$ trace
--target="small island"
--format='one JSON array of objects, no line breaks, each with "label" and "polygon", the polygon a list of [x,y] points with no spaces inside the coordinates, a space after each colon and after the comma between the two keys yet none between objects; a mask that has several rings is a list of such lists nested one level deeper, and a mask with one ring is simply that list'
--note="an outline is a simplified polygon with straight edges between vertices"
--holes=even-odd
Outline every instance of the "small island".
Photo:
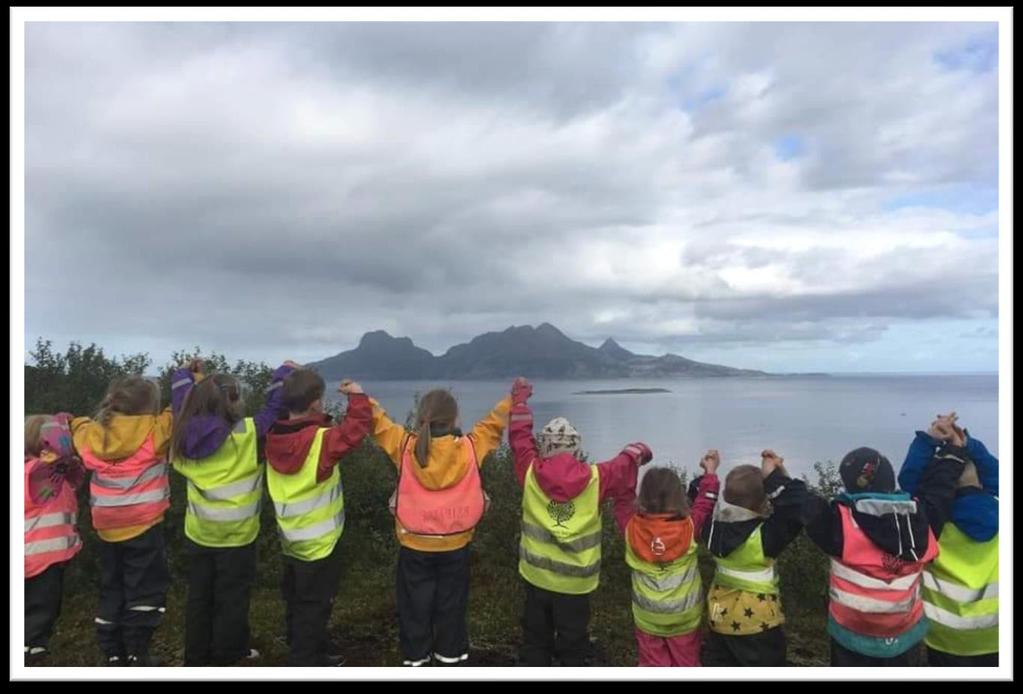
[{"label": "small island", "polygon": [[623,389],[589,390],[574,392],[575,395],[584,394],[634,394],[657,393],[668,393],[672,391],[662,388],[625,388]]}]

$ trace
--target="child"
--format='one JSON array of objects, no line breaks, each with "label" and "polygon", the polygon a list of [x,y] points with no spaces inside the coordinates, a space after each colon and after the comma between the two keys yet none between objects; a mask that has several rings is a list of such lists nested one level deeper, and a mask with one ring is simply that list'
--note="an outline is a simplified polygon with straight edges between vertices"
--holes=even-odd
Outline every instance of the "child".
[{"label": "child", "polygon": [[330,416],[323,412],[324,380],[315,371],[298,367],[283,380],[283,405],[289,414],[272,425],[266,439],[266,453],[269,466],[267,474],[269,492],[274,505],[284,562],[282,591],[286,606],[286,638],[290,647],[289,666],[339,666],[344,659],[331,651],[327,628],[341,573],[339,542],[344,526],[344,502],[338,462],[356,449],[369,431],[371,412],[369,401],[359,385],[345,381],[338,390],[348,396],[348,410],[341,422],[333,426]]},{"label": "child", "polygon": [[25,531],[25,647],[26,665],[40,664],[48,653],[48,642],[61,609],[64,567],[81,549],[82,545],[76,527],[78,505],[75,491],[84,478],[80,460],[74,456],[67,415],[35,415],[25,418],[25,484],[24,507]]},{"label": "child", "polygon": [[710,631],[703,649],[702,660],[704,666],[781,666],[785,664],[786,652],[778,575],[775,570],[775,560],[802,530],[801,514],[806,486],[801,480],[790,478],[783,466],[783,459],[766,449],[762,454],[762,466],[740,465],[727,474],[723,493],[717,504],[710,524],[704,527],[703,538],[715,561],[716,569],[708,597]]},{"label": "child", "polygon": [[467,619],[469,580],[469,544],[486,505],[479,470],[485,458],[497,448],[507,422],[510,400],[505,398],[465,436],[459,428],[458,403],[448,390],[431,390],[420,399],[412,434],[391,420],[377,402],[373,401],[373,437],[398,469],[398,484],[392,503],[397,537],[400,544],[396,581],[400,646],[405,666],[419,667],[434,661],[441,665],[458,665],[467,661],[469,645]]},{"label": "child", "polygon": [[139,376],[118,378],[111,383],[94,419],[79,417],[71,422],[74,443],[87,469],[91,470],[90,499],[92,522],[99,537],[101,581],[98,615],[95,619],[98,641],[109,666],[154,666],[160,662],[150,655],[150,642],[163,616],[170,578],[166,555],[163,520],[170,503],[166,456],[172,425],[171,408],[160,411],[160,393],[158,383]]},{"label": "child", "polygon": [[550,666],[555,655],[564,666],[585,666],[589,651],[588,627],[590,614],[589,596],[599,585],[602,533],[601,502],[612,498],[618,527],[622,532],[633,513],[638,467],[652,460],[651,450],[642,443],[631,444],[612,460],[592,466],[581,460],[581,437],[566,419],[557,417],[545,426],[536,442],[533,436],[533,417],[527,403],[533,388],[525,378],[518,378],[512,386],[512,406],[509,436],[518,482],[523,488],[519,572],[525,582],[526,599],[523,618],[524,643],[519,657],[526,666]]},{"label": "child", "polygon": [[816,494],[808,494],[805,517],[807,536],[831,558],[828,629],[831,639],[831,666],[918,666],[919,644],[928,628],[918,591],[923,567],[937,555],[937,543],[929,528],[925,508],[906,493],[896,493],[894,472],[888,460],[874,449],[858,448],[844,456],[839,469],[845,491],[830,501]]},{"label": "child", "polygon": [[899,475],[901,487],[916,494],[926,505],[931,528],[938,539],[939,554],[923,574],[924,611],[931,625],[925,638],[928,664],[932,666],[998,666],[998,461],[981,442],[959,427],[954,412],[937,418],[927,433],[918,430]]},{"label": "child", "polygon": [[632,569],[632,605],[640,666],[698,666],[701,640],[702,592],[697,556],[697,540],[714,507],[719,485],[716,470],[719,464],[718,451],[710,450],[699,463],[706,473],[700,477],[692,510],[678,475],[669,468],[655,468],[645,471],[640,488],[635,513],[626,526],[626,561]]},{"label": "child", "polygon": [[297,365],[287,361],[274,372],[266,405],[255,417],[245,417],[239,382],[227,374],[204,375],[201,361],[196,359],[173,373],[172,383],[180,386],[173,391],[174,422],[170,448],[173,467],[186,478],[188,502],[185,519],[185,546],[189,559],[185,630],[184,665],[189,666],[231,665],[244,658],[258,658],[258,652],[249,648],[249,599],[256,572],[256,541],[260,526],[264,469],[259,454],[265,435],[275,420],[286,415],[280,388],[283,380]]}]

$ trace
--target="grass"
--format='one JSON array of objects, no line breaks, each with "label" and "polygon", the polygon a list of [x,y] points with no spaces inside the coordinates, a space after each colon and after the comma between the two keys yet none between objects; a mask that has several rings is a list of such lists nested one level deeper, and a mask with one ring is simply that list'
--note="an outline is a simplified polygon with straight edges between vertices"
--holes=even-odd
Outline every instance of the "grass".
[{"label": "grass", "polygon": [[[351,666],[400,666],[394,584],[398,545],[386,504],[395,482],[394,466],[369,442],[342,464],[347,524],[342,540],[343,572],[330,623],[330,633]],[[471,583],[469,605],[471,664],[483,666],[514,666],[520,641],[519,617],[525,595],[516,569],[521,496],[507,449],[494,454],[483,468],[484,483],[494,503],[478,529],[471,551]],[[794,665],[827,665],[828,647],[825,624],[827,560],[802,535],[779,559],[790,661]],[[629,571],[624,561],[624,546],[608,508],[605,512],[601,585],[592,597],[590,630],[594,645],[594,666],[632,666],[636,664]],[[88,519],[87,494],[84,490],[80,499],[80,528],[85,546],[66,573],[63,609],[51,646],[50,666],[96,666],[102,661],[94,631],[99,571],[94,535]],[[259,568],[250,610],[252,645],[263,654],[256,666],[280,666],[286,663],[287,649],[283,639],[283,603],[278,586],[281,564],[271,504],[265,504],[259,542]],[[173,581],[165,618],[155,635],[153,651],[170,666],[183,664],[185,584],[185,561],[182,550],[185,490],[181,477],[173,475],[172,506],[165,520]],[[713,571],[713,562],[701,547],[700,563],[706,586]]]}]

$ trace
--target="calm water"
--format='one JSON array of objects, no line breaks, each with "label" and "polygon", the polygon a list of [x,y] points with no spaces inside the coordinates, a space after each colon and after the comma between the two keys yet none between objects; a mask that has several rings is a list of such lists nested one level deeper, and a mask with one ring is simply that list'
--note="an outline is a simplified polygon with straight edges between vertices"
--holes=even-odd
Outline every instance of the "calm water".
[{"label": "calm water", "polygon": [[[760,463],[759,451],[770,447],[784,457],[791,473],[810,472],[813,462],[830,460],[837,463],[847,451],[863,445],[879,449],[898,470],[915,430],[926,429],[936,413],[956,410],[965,426],[997,456],[998,444],[998,380],[996,375],[886,376],[832,376],[824,378],[745,379],[692,379],[560,381],[535,381],[531,404],[537,432],[551,417],[566,416],[582,434],[584,449],[597,461],[614,456],[627,442],[644,441],[654,450],[654,463],[670,463],[695,471],[702,453],[709,447],[721,450],[723,469],[742,463]],[[459,401],[463,428],[467,430],[509,391],[511,381],[407,382],[362,382],[365,389],[383,405],[394,420],[402,422],[412,406],[414,395],[436,387],[449,387]],[[664,387],[669,393],[582,395],[573,394],[581,390]],[[337,383],[327,385],[331,392],[336,391]]]}]

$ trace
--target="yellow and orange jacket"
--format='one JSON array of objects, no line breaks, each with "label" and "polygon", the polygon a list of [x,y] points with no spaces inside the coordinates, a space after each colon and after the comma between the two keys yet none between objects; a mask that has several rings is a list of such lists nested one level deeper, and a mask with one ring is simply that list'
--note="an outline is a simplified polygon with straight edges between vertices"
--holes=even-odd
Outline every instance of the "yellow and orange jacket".
[{"label": "yellow and orange jacket", "polygon": [[[445,489],[461,481],[472,461],[462,444],[460,436],[446,435],[431,438],[428,460],[425,468],[417,465],[410,466],[419,483],[426,489]],[[377,401],[372,399],[372,434],[375,441],[385,452],[400,473],[402,451],[414,448],[418,437],[390,419]],[[512,398],[508,397],[498,402],[488,415],[475,424],[471,432],[466,435],[471,441],[478,465],[482,466],[486,456],[497,448],[507,425]],[[435,552],[457,550],[467,545],[473,539],[474,529],[448,536],[431,536],[417,535],[408,531],[395,519],[396,535],[401,545],[418,551]]]},{"label": "yellow and orange jacket", "polygon": [[[115,415],[107,428],[88,417],[76,417],[70,423],[75,450],[80,451],[87,450],[97,457],[113,465],[132,456],[152,437],[153,446],[158,456],[167,456],[173,421],[171,407],[156,415]],[[145,524],[101,530],[97,528],[97,534],[106,542],[121,542],[138,536],[165,519],[162,513],[158,518]]]}]

